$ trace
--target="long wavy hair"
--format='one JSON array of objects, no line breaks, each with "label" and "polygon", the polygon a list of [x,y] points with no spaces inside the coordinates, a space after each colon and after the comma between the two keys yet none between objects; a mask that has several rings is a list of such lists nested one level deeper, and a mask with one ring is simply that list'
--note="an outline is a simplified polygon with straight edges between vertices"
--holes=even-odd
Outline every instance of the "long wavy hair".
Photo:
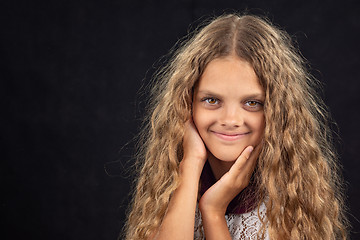
[{"label": "long wavy hair", "polygon": [[339,172],[337,158],[332,145],[331,131],[328,125],[329,114],[317,93],[319,83],[310,75],[305,61],[286,32],[282,31],[267,20],[258,16],[231,14],[221,16],[208,22],[179,45],[166,65],[154,75],[150,99],[148,103],[148,115],[145,119],[139,139],[137,156],[138,170],[131,208],[126,226],[126,239],[146,239],[159,228],[167,209],[170,197],[179,184],[179,164],[183,154],[182,143],[185,122],[191,117],[192,91],[208,63],[214,59],[234,55],[251,64],[265,92],[264,114],[266,123],[263,147],[259,157],[256,169],[259,204],[265,202],[267,209],[262,231],[266,228],[271,239],[347,239],[346,220],[343,209],[342,182]]}]

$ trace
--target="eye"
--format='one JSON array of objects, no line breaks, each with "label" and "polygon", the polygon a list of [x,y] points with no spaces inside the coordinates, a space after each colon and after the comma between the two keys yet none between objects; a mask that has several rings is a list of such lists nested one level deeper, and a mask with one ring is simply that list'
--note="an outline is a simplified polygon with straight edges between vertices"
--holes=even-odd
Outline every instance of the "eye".
[{"label": "eye", "polygon": [[219,100],[215,98],[211,97],[209,97],[202,100],[211,105],[213,105],[220,103],[219,102]]},{"label": "eye", "polygon": [[260,109],[263,105],[263,103],[255,100],[250,100],[245,102],[246,107],[251,108],[249,109],[255,110]]},{"label": "eye", "polygon": [[259,102],[255,101],[247,101],[246,104],[251,107],[255,107],[259,104],[261,104]]}]

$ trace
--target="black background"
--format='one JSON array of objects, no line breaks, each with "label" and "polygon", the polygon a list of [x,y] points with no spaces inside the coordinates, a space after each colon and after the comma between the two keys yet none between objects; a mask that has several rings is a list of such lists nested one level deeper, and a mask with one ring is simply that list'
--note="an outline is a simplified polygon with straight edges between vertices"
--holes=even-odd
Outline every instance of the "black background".
[{"label": "black background", "polygon": [[235,1],[227,0],[215,1],[195,0],[165,1],[120,1],[71,0],[45,1],[1,1],[0,6],[0,54],[1,58],[0,71],[2,163],[1,170],[1,213],[6,239],[115,239],[123,226],[131,179],[128,169],[132,162],[130,157],[133,151],[132,139],[138,131],[143,107],[139,90],[150,78],[154,70],[153,64],[173,46],[177,40],[185,35],[191,24],[196,25],[202,16],[217,15],[232,9],[265,15],[296,38],[302,52],[312,65],[314,75],[325,84],[325,99],[338,126],[341,139],[338,149],[344,168],[350,218],[353,226],[352,239],[360,239],[359,212],[360,190],[358,186],[360,179],[360,147],[359,80],[360,7],[357,1],[267,1]]}]

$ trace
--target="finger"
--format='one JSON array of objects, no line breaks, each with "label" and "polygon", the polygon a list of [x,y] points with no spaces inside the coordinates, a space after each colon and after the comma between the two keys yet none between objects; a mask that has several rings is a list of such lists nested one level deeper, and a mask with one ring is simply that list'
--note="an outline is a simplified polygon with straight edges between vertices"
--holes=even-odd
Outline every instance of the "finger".
[{"label": "finger", "polygon": [[255,165],[256,161],[261,149],[261,145],[259,145],[254,148],[251,146],[249,146],[246,148],[244,150],[237,159],[232,167],[232,169],[238,172],[240,171],[243,172],[252,171]]},{"label": "finger", "polygon": [[192,119],[190,119],[186,121],[185,124],[185,135],[188,134],[190,134],[192,132],[197,131],[193,122]]},{"label": "finger", "polygon": [[237,169],[242,169],[245,164],[250,157],[251,154],[254,149],[253,146],[250,146],[246,147],[237,159],[233,165],[232,168]]},{"label": "finger", "polygon": [[246,162],[244,166],[244,171],[248,171],[248,174],[249,172],[251,176],[253,172],[257,162],[257,160],[259,156],[260,152],[262,148],[262,145],[257,145],[251,153],[250,157],[249,158]]},{"label": "finger", "polygon": [[192,119],[191,118],[189,119],[185,122],[185,127],[189,128],[193,123]]}]

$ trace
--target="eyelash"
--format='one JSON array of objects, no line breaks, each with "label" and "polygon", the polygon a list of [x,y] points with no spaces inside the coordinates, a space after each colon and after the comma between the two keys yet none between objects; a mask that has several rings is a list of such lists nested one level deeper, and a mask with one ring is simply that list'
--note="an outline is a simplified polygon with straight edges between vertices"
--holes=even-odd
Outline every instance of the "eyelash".
[{"label": "eyelash", "polygon": [[[201,100],[201,101],[212,106],[219,104],[220,100],[214,97],[206,97],[202,99]],[[245,102],[245,105],[250,108],[255,108],[261,106],[263,106],[263,103],[261,101],[253,100],[249,100]],[[249,103],[254,103],[257,105],[255,106],[251,106],[247,104]],[[215,103],[210,103],[209,100],[212,100],[217,102]]]},{"label": "eyelash", "polygon": [[[219,103],[219,99],[212,97],[206,97],[204,98],[200,101],[204,102],[208,103],[206,104],[214,105]],[[214,100],[217,102],[215,103],[211,103],[207,102],[210,100]]]},{"label": "eyelash", "polygon": [[246,104],[251,102],[252,103],[256,103],[256,106],[251,106],[247,105],[250,107],[257,107],[258,105],[263,106],[263,103],[259,101],[253,100],[248,100],[250,101],[246,101]]}]

